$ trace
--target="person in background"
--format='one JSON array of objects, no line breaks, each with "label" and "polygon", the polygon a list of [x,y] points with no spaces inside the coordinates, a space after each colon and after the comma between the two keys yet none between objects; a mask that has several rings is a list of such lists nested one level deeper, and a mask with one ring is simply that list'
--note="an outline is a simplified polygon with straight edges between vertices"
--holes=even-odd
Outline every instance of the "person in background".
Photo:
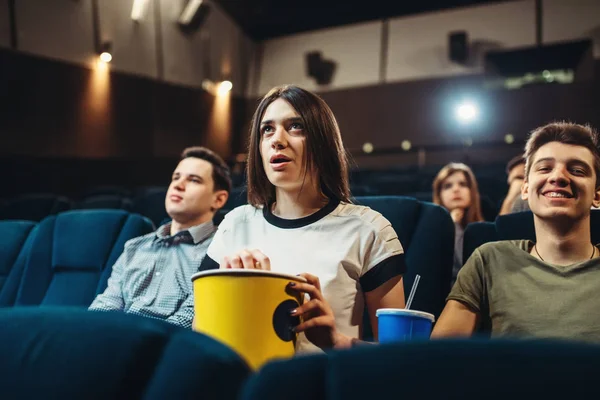
[{"label": "person in background", "polygon": [[456,283],[447,298],[447,303],[432,333],[432,337],[470,336],[481,327],[490,328],[492,337],[549,338],[599,342],[600,338],[600,316],[597,311],[600,307],[600,250],[591,241],[590,207],[600,205],[600,153],[598,149],[598,135],[588,126],[560,122],[546,125],[535,130],[527,141],[525,149],[526,166],[521,195],[528,203],[534,217],[536,243],[526,240],[490,242],[476,249],[460,272]]},{"label": "person in background", "polygon": [[163,320],[184,327],[191,327],[193,316],[193,293],[191,276],[197,272],[215,232],[216,228],[213,223],[214,214],[226,203],[231,187],[231,181],[229,169],[224,161],[215,153],[205,147],[192,147],[184,150],[181,159],[174,172],[165,200],[166,211],[173,220],[159,228],[156,232],[130,240],[126,243],[122,254],[114,265],[106,290],[95,298],[88,310],[97,311],[109,311],[114,310]]},{"label": "person in background", "polygon": [[483,221],[480,202],[480,196],[476,179],[472,171],[467,165],[460,163],[450,163],[442,168],[437,175],[432,185],[433,199],[434,203],[440,205],[448,210],[455,225],[455,246],[452,279],[453,284],[459,271],[463,265],[463,250],[464,230],[469,223]]},{"label": "person in background", "polygon": [[327,104],[317,95],[295,86],[283,86],[272,89],[260,102],[252,120],[247,164],[248,204],[232,210],[221,223],[200,269],[261,269],[303,276],[307,283],[290,283],[290,289],[308,296],[309,300],[291,312],[293,316],[301,316],[303,321],[295,329],[299,334],[296,344],[297,353],[334,348],[339,349],[354,346],[362,337],[362,317],[366,302],[375,338],[377,338],[377,319],[374,312],[380,308],[404,308],[405,303],[402,277],[406,269],[403,249],[391,224],[379,213],[367,207],[352,204],[350,200],[347,158],[336,119]]},{"label": "person in background", "polygon": [[525,157],[522,155],[518,155],[509,161],[506,168],[507,178],[507,182],[509,189],[500,209],[499,215],[503,215],[516,212],[529,211],[529,207],[526,201],[521,198],[521,187],[524,181],[525,169]]}]

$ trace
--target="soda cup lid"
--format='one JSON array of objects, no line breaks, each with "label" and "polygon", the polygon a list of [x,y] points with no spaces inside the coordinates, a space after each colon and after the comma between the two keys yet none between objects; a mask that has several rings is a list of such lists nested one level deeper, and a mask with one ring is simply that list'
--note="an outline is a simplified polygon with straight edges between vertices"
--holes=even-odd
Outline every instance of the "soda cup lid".
[{"label": "soda cup lid", "polygon": [[434,315],[426,312],[414,310],[401,309],[389,308],[383,308],[376,311],[376,316],[378,317],[381,315],[388,315],[409,316],[418,317],[428,319],[433,323],[435,319]]}]

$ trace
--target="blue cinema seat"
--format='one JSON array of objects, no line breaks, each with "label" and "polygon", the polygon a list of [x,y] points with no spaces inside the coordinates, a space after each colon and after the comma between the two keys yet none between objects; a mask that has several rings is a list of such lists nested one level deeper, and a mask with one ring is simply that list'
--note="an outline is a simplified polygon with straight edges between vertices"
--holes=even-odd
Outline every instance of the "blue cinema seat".
[{"label": "blue cinema seat", "polygon": [[154,319],[115,312],[93,312],[79,309],[55,307],[0,308],[0,397],[4,399],[189,399],[236,399],[242,385],[249,374],[249,368],[237,354],[222,344],[204,335]]},{"label": "blue cinema seat", "polygon": [[22,276],[23,270],[28,252],[31,243],[32,233],[37,223],[30,221],[0,221],[0,307],[10,306],[14,303]]},{"label": "blue cinema seat", "polygon": [[73,208],[80,209],[120,209],[129,211],[132,207],[132,201],[127,197],[119,195],[103,194],[98,195],[88,196],[77,203],[77,205]]},{"label": "blue cinema seat", "polygon": [[528,398],[543,399],[581,399],[592,398],[597,391],[597,377],[600,372],[600,346],[562,341],[525,341],[470,339],[457,340],[439,340],[388,345],[366,345],[361,348],[308,356],[299,356],[292,360],[272,362],[266,365],[246,382],[240,400],[305,400],[420,399],[500,400]]},{"label": "blue cinema seat", "polygon": [[158,228],[163,221],[170,218],[165,208],[165,200],[168,188],[166,187],[151,187],[139,192],[133,199],[132,211],[145,216],[149,218],[154,224]]},{"label": "blue cinema seat", "polygon": [[242,205],[248,204],[247,199],[247,190],[245,186],[241,187],[233,188],[230,193],[228,199],[226,203],[223,207],[224,210],[230,211],[235,208]]},{"label": "blue cinema seat", "polygon": [[413,198],[400,196],[375,196],[373,197],[356,197],[356,203],[368,206],[379,212],[391,222],[405,251],[407,272],[404,276],[404,283],[405,295],[408,296],[416,275],[420,274],[421,278],[411,308],[432,313],[438,318],[445,304],[445,299],[449,292],[452,272],[455,228],[449,213],[443,208],[431,203],[417,201]]},{"label": "blue cinema seat", "polygon": [[114,263],[122,252],[126,241],[153,231],[153,225],[147,218],[121,210],[76,210],[45,218],[37,227],[32,241],[30,253],[27,259],[21,285],[15,302],[15,306],[30,305],[65,305],[87,307],[98,294],[104,291]]},{"label": "blue cinema seat", "polygon": [[420,180],[418,176],[411,174],[399,173],[391,171],[385,172],[382,171],[378,174],[374,174],[369,178],[368,183],[369,187],[373,188],[378,194],[385,195],[408,195],[406,194],[419,191]]},{"label": "blue cinema seat", "polygon": [[423,192],[419,192],[409,193],[404,196],[416,198],[417,200],[427,202],[432,202],[433,200],[433,196],[431,191],[421,191]]},{"label": "blue cinema seat", "polygon": [[84,198],[96,196],[101,195],[111,195],[123,197],[131,197],[131,190],[121,186],[107,185],[97,186],[88,188],[83,194]]},{"label": "blue cinema seat", "polygon": [[[486,243],[495,241],[527,239],[535,242],[536,239],[534,226],[533,213],[530,211],[509,214],[497,217],[495,222],[481,222],[469,224],[466,229],[464,234],[463,255],[465,263],[476,248]],[[594,244],[600,243],[600,210],[593,209],[590,214],[591,237]]]},{"label": "blue cinema seat", "polygon": [[33,194],[18,196],[8,200],[0,209],[0,220],[26,220],[39,222],[44,218],[70,209],[72,205],[70,200],[64,197],[51,194],[42,194]]}]

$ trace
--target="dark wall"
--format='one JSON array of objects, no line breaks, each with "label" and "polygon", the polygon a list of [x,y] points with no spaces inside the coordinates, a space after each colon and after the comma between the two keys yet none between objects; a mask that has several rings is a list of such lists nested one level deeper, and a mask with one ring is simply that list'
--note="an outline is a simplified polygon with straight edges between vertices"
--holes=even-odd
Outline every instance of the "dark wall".
[{"label": "dark wall", "polygon": [[[594,81],[566,84],[550,84],[526,87],[515,90],[485,89],[484,77],[460,77],[452,78],[398,83],[322,93],[322,97],[330,106],[337,117],[346,147],[351,150],[359,164],[379,166],[392,162],[417,162],[417,148],[425,147],[427,163],[445,163],[451,159],[466,158],[476,162],[505,161],[520,150],[529,132],[539,126],[555,120],[567,120],[580,123],[588,123],[600,129],[600,76]],[[453,114],[454,106],[464,98],[471,98],[480,105],[480,122],[470,129],[455,122]],[[370,142],[383,153],[389,153],[384,157],[362,155],[361,149],[364,142]],[[413,153],[398,153],[392,150],[399,148],[403,140],[411,140]],[[511,145],[504,144],[504,135],[511,133],[515,138],[515,143]],[[474,144],[471,148],[463,146],[463,141],[470,137]]]},{"label": "dark wall", "polygon": [[[352,154],[356,163],[363,167],[384,167],[397,164],[416,164],[424,159],[426,164],[444,164],[452,160],[463,160],[475,163],[504,162],[521,151],[528,133],[535,128],[554,120],[568,120],[600,127],[600,62],[596,61],[596,79],[592,81],[575,83],[565,85],[551,84],[524,87],[516,90],[486,89],[486,78],[481,76],[469,76],[394,83],[324,92],[320,95],[330,105],[339,123],[345,145]],[[456,122],[453,114],[455,106],[464,99],[473,99],[481,108],[480,122],[473,127],[462,126]],[[371,155],[364,154],[361,149],[365,142],[373,143],[375,150]],[[400,147],[403,140],[409,140],[413,147],[406,153]],[[516,141],[510,145],[504,142],[505,134],[512,134]],[[463,144],[468,138],[474,143],[470,147]],[[418,152],[421,147],[425,151],[420,158]]]},{"label": "dark wall", "polygon": [[[75,193],[88,186],[117,184],[133,186],[165,184],[183,147],[194,145],[207,145],[227,158],[245,152],[249,122],[258,99],[231,98],[227,128],[217,127],[214,116],[215,98],[203,90],[172,85],[122,73],[111,73],[105,91],[98,92],[96,70],[0,49],[0,166],[4,185],[0,185],[0,196],[42,189],[66,193]],[[339,122],[345,144],[352,154],[355,166],[381,168],[405,164],[440,165],[452,160],[465,161],[472,164],[504,162],[521,151],[527,132],[552,120],[564,119],[600,127],[600,63],[596,62],[596,80],[565,85],[545,85],[512,90],[486,90],[484,78],[471,76],[396,83],[326,92],[321,95],[332,108]],[[464,98],[472,98],[481,105],[481,123],[468,129],[454,122],[453,107]],[[370,156],[361,151],[364,142],[372,142],[376,149]],[[516,141],[511,145],[504,144],[503,138],[506,133],[514,134]],[[410,151],[401,151],[402,140],[410,140],[413,146]],[[462,145],[466,139],[472,139],[473,146]]]},{"label": "dark wall", "polygon": [[[123,73],[111,73],[104,77],[96,70],[4,50],[0,51],[0,156],[23,155],[38,157],[83,157],[87,158],[136,157],[169,157],[178,155],[184,147],[192,145],[205,145],[211,141],[221,155],[229,157],[231,149],[231,130],[216,135],[211,125],[211,114],[215,99],[212,95],[200,89],[177,86]],[[233,98],[231,103],[230,125],[245,113],[245,100]]]},{"label": "dark wall", "polygon": [[2,182],[0,196],[43,190],[69,194],[94,185],[121,184],[131,186],[166,184],[183,148],[193,145],[207,145],[226,158],[231,155],[239,138],[239,121],[245,120],[246,100],[238,98],[230,98],[230,114],[225,116],[225,126],[215,127],[213,110],[215,97],[200,89],[172,85],[141,77],[118,73],[103,73],[97,70],[0,49],[0,161]]},{"label": "dark wall", "polygon": [[0,197],[6,198],[23,193],[54,193],[78,199],[88,191],[98,187],[115,186],[134,191],[145,186],[168,186],[173,169],[177,166],[178,158],[103,158],[93,159],[56,157],[48,158],[21,156],[19,157],[6,157],[0,158],[0,171],[2,171],[2,185],[0,185]]}]

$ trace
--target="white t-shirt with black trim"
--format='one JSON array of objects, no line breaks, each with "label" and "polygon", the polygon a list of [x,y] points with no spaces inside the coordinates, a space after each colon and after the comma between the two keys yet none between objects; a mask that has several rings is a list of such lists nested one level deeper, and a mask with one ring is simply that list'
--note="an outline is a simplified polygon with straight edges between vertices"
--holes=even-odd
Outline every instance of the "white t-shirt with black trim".
[{"label": "white t-shirt with black trim", "polygon": [[[269,257],[272,271],[293,274],[308,273],[319,277],[323,294],[334,312],[337,327],[341,333],[358,339],[364,308],[364,293],[373,290],[394,277],[405,273],[404,251],[390,222],[379,213],[367,207],[331,200],[328,205],[312,215],[294,220],[282,219],[272,214],[269,207],[257,208],[250,205],[241,206],[229,212],[221,222],[199,270],[217,269],[223,257],[232,255],[244,249],[258,249]],[[319,349],[300,334],[297,343],[297,352],[315,351]]]}]

